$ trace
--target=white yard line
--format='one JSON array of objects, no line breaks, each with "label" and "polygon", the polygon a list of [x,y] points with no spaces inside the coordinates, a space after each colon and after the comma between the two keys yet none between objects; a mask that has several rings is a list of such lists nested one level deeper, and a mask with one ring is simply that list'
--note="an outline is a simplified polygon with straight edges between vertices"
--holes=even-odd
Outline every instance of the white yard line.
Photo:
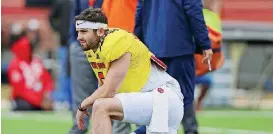
[{"label": "white yard line", "polygon": [[[227,110],[229,111],[205,111],[197,112],[198,115],[203,116],[208,116],[221,117],[219,116],[224,117],[233,117],[244,118],[249,116],[256,117],[262,117],[260,116],[264,117],[273,118],[273,111],[235,111],[237,110],[233,111]],[[244,115],[246,116],[241,116]]]},{"label": "white yard line", "polygon": [[273,132],[269,133],[271,132],[259,131],[251,130],[235,129],[220,128],[208,127],[199,127],[199,131],[202,133],[203,131],[203,133],[218,134],[273,134]]}]

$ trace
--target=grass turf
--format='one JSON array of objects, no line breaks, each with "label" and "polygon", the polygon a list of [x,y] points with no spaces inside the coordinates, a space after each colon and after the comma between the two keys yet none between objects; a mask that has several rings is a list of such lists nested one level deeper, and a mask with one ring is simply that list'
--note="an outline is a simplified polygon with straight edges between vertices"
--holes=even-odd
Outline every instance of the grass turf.
[{"label": "grass turf", "polygon": [[[2,113],[2,128],[1,130],[2,134],[16,134],[20,133],[33,134],[67,134],[69,129],[71,126],[71,117],[70,113],[66,112],[59,112],[55,113],[47,112],[33,112],[15,113],[3,110]],[[237,129],[251,131],[260,131],[264,132],[273,133],[273,126],[272,128],[273,120],[273,112],[262,112],[240,111],[218,111],[205,111],[197,114],[200,128],[205,127],[221,129],[221,132],[215,132],[221,134],[227,133],[231,129]],[[202,132],[203,129],[199,129],[201,134],[206,134],[209,132]],[[180,127],[179,134],[182,134],[182,130]],[[133,130],[135,127],[133,124]]]}]

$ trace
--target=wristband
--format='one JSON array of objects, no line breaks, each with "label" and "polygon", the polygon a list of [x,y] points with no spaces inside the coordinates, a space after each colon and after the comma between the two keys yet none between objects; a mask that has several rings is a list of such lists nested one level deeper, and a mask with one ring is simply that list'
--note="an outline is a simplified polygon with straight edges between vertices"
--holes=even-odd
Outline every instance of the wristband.
[{"label": "wristband", "polygon": [[78,107],[78,110],[83,112],[87,110],[88,109],[83,109],[81,106],[81,102]]}]

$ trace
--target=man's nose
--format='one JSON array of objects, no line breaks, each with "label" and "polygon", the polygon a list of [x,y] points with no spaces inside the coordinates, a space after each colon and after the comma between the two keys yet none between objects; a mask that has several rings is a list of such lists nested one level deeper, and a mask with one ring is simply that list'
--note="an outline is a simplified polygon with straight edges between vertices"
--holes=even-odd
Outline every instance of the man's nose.
[{"label": "man's nose", "polygon": [[77,39],[78,40],[80,40],[82,37],[81,38],[80,34],[78,34]]}]

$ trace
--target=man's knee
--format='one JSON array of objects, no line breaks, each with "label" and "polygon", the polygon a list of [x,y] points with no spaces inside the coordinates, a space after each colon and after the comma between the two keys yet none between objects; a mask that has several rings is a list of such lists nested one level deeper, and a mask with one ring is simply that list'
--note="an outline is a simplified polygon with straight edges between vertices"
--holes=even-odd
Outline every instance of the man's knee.
[{"label": "man's knee", "polygon": [[123,110],[122,105],[121,105],[119,100],[116,98],[101,98],[99,99],[98,99],[94,102],[92,110],[93,110],[92,113],[95,114],[100,114],[100,115],[104,114],[110,116],[111,119],[116,120],[122,120],[124,115],[123,114]]},{"label": "man's knee", "polygon": [[104,114],[102,113],[107,114],[111,111],[110,110],[109,105],[106,99],[104,98],[101,98],[97,99],[94,103],[92,108],[92,112],[95,114],[97,113]]}]

